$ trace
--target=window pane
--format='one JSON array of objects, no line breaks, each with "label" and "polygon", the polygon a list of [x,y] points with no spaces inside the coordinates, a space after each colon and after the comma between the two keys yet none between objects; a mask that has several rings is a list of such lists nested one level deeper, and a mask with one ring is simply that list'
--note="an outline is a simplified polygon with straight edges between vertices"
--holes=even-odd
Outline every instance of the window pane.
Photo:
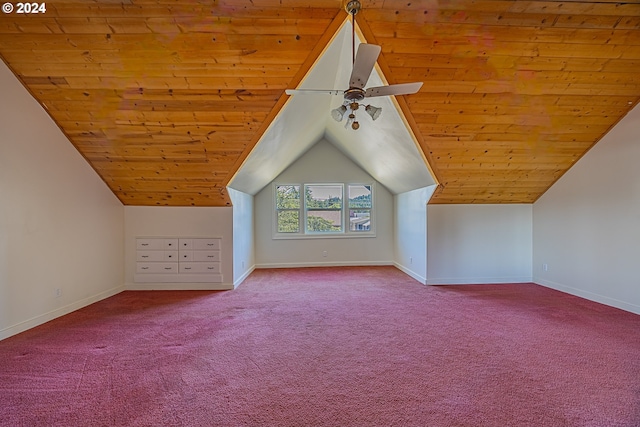
[{"label": "window pane", "polygon": [[342,231],[342,212],[339,210],[307,210],[307,231],[312,232],[338,232]]},{"label": "window pane", "polygon": [[276,209],[300,209],[300,196],[299,192],[300,186],[298,185],[284,185],[276,187]]},{"label": "window pane", "polygon": [[339,232],[343,231],[342,216],[342,195],[343,189],[342,185],[306,185],[305,190],[306,214],[306,230],[309,232]]},{"label": "window pane", "polygon": [[371,231],[371,214],[369,209],[350,209],[349,213],[350,231]]},{"label": "window pane", "polygon": [[278,211],[277,218],[278,233],[297,233],[299,230],[299,211],[295,210],[284,210],[282,211]]},{"label": "window pane", "polygon": [[349,185],[348,189],[349,195],[349,208],[372,208],[371,189],[371,185]]}]

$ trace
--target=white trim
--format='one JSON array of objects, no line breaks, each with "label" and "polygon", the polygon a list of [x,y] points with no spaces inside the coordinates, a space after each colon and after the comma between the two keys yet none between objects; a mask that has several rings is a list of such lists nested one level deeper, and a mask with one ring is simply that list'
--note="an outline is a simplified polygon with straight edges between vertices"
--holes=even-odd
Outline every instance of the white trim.
[{"label": "white trim", "polygon": [[163,290],[174,290],[178,291],[191,290],[233,290],[235,286],[231,283],[176,283],[178,282],[170,283],[163,283],[156,282],[152,283],[127,283],[125,286],[125,290],[138,291]]},{"label": "white trim", "polygon": [[455,278],[428,278],[426,285],[454,285],[477,284],[495,284],[518,283],[532,283],[533,281],[532,276],[515,276],[513,277],[471,277],[461,278],[463,277]]},{"label": "white trim", "polygon": [[273,240],[302,240],[306,239],[310,240],[319,239],[342,239],[373,238],[377,237],[375,233],[367,232],[361,232],[339,233],[327,233],[307,234],[291,233],[291,235],[283,235],[286,233],[280,233],[272,237]]},{"label": "white trim", "polygon": [[599,303],[630,312],[636,314],[640,314],[640,306],[603,295],[580,289],[565,285],[555,282],[536,278],[534,283],[549,288]]},{"label": "white trim", "polygon": [[[303,232],[306,236],[319,236],[340,235],[344,235],[348,232],[345,226],[345,183],[312,183],[303,183],[302,186],[301,198],[302,212],[301,224]],[[308,209],[306,197],[307,188],[312,187],[335,187],[340,187],[340,209],[325,209],[328,211],[339,211],[340,223],[341,230],[335,231],[311,231],[307,229],[308,225],[308,217],[309,211],[314,209]]]},{"label": "white trim", "polygon": [[31,318],[0,330],[0,340],[2,340],[53,320],[85,307],[94,303],[113,296],[125,290],[124,284],[122,285],[111,289],[69,304]]},{"label": "white trim", "polygon": [[408,275],[422,284],[425,285],[427,284],[427,279],[424,277],[413,271],[407,267],[406,267],[402,265],[397,262],[394,262],[394,266],[404,273]]},{"label": "white trim", "polygon": [[349,261],[347,262],[318,262],[310,263],[306,262],[294,263],[278,263],[256,264],[255,268],[258,269],[281,268],[293,268],[316,267],[330,267],[353,266],[391,266],[395,264],[391,261]]},{"label": "white trim", "polygon": [[253,265],[243,274],[235,280],[234,279],[233,287],[234,285],[234,289],[238,287],[255,269],[256,267],[257,266]]},{"label": "white trim", "polygon": [[[294,183],[278,182],[271,182],[272,188],[271,205],[272,219],[271,223],[273,240],[317,239],[332,238],[343,238],[376,237],[376,209],[375,194],[377,190],[375,181],[366,183],[356,182],[298,182]],[[342,219],[342,230],[331,232],[308,232],[306,229],[306,223],[307,211],[305,194],[307,186],[315,186],[320,186],[333,185],[342,187],[342,206],[340,210]],[[300,186],[299,231],[290,233],[278,232],[277,201],[277,188],[280,186]],[[370,215],[371,229],[368,231],[351,231],[349,228],[349,197],[348,190],[349,186],[360,186],[369,186],[371,189],[371,202]]]}]

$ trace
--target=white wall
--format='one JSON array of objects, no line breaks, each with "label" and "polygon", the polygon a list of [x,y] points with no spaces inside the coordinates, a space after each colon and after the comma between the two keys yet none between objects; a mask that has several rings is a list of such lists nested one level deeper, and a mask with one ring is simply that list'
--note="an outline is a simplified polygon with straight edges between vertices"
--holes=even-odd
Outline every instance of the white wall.
[{"label": "white wall", "polygon": [[[125,226],[125,240],[124,244],[125,266],[125,284],[127,289],[233,289],[233,213],[231,207],[157,207],[125,206],[124,210]],[[136,237],[222,237],[221,263],[223,279],[223,284],[193,283],[184,284],[158,283],[134,283],[136,256]]]},{"label": "white wall", "polygon": [[427,284],[427,204],[436,187],[436,185],[423,188],[399,194],[394,197],[394,238],[394,259],[396,267],[422,283]]},{"label": "white wall", "polygon": [[530,282],[532,278],[532,205],[514,204],[516,205],[429,205],[427,209],[427,233],[428,249],[427,262],[428,266],[427,277],[427,284],[509,283],[520,282]]},{"label": "white wall", "polygon": [[[330,238],[275,239],[272,236],[274,216],[273,186],[269,184],[255,195],[256,267],[271,267],[318,266],[329,265],[389,265],[393,263],[393,197],[389,191],[370,176],[327,141],[322,139],[274,180],[278,183],[314,182],[318,183],[333,182],[374,183],[374,217],[376,232],[376,237]],[[327,257],[323,256],[323,251],[327,251]]]},{"label": "white wall", "polygon": [[123,289],[123,206],[43,110],[0,60],[0,340],[117,293]]},{"label": "white wall", "polygon": [[[640,108],[636,107],[549,190],[534,205],[533,230],[534,234],[533,247],[534,281],[540,284],[634,312],[640,314],[640,278],[638,266],[640,258],[640,117]],[[547,264],[547,271],[542,267]]]},{"label": "white wall", "polygon": [[255,267],[255,249],[254,226],[254,196],[227,187],[233,206],[233,283],[236,288],[252,272]]}]

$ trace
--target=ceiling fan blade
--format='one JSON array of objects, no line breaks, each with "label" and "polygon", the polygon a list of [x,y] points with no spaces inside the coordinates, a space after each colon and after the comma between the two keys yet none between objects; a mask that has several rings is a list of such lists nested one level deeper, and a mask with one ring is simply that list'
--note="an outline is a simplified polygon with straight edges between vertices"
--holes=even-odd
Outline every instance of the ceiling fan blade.
[{"label": "ceiling fan blade", "polygon": [[363,43],[359,45],[350,79],[349,87],[363,88],[366,84],[370,76],[381,50],[381,47],[377,45]]},{"label": "ceiling fan blade", "polygon": [[340,95],[344,93],[344,90],[328,90],[306,89],[286,89],[285,92],[288,95],[310,95],[308,94],[314,95],[321,94]]},{"label": "ceiling fan blade", "polygon": [[390,95],[403,95],[417,93],[423,84],[422,82],[416,82],[414,83],[394,84],[394,85],[374,87],[370,88],[365,91],[365,97],[389,96]]}]

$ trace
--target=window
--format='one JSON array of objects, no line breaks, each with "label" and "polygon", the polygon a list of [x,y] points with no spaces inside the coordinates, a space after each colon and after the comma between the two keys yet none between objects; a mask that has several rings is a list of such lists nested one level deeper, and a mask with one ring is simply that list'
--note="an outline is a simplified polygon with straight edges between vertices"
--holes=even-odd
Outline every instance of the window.
[{"label": "window", "polygon": [[372,206],[371,189],[371,185],[348,185],[349,211],[349,230],[354,232],[371,231],[371,212]]},{"label": "window", "polygon": [[328,233],[343,232],[343,227],[342,214],[343,185],[314,184],[304,185],[305,191],[305,220],[307,233]]},{"label": "window", "polygon": [[276,204],[277,226],[277,233],[298,233],[300,230],[299,222],[300,222],[300,185],[282,185],[276,187]]},{"label": "window", "polygon": [[275,184],[275,220],[274,237],[286,238],[332,236],[336,237],[361,236],[374,236],[372,224],[373,198],[373,186],[369,184],[323,183],[300,183],[296,184]]}]

